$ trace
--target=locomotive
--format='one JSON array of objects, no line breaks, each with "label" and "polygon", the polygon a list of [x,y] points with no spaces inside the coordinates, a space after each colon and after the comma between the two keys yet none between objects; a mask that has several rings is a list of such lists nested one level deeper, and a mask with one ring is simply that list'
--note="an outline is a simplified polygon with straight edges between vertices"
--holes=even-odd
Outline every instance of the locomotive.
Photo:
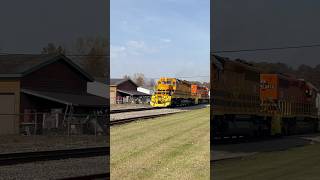
[{"label": "locomotive", "polygon": [[161,77],[157,82],[155,86],[155,91],[151,99],[150,105],[153,107],[165,107],[184,106],[197,104],[204,103],[208,103],[209,101],[209,94],[208,96],[209,89],[205,87],[197,85],[191,82],[185,80],[181,80],[176,78]]},{"label": "locomotive", "polygon": [[257,137],[275,135],[285,135],[314,132],[318,129],[318,115],[319,109],[317,101],[318,91],[312,84],[303,80],[287,75],[267,72],[241,60],[231,60],[227,58],[211,55],[211,91],[213,92],[211,96],[211,128],[214,138],[219,138],[235,136],[253,136]]}]

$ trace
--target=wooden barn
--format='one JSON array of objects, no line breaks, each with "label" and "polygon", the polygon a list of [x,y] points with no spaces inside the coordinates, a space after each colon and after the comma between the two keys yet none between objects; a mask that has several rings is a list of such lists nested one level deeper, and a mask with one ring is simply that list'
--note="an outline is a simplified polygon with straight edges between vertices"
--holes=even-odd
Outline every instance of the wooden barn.
[{"label": "wooden barn", "polygon": [[60,109],[64,113],[90,113],[98,111],[106,111],[108,107],[108,99],[88,94],[87,91],[87,83],[95,81],[92,77],[71,60],[65,56],[61,55],[0,55],[0,134],[15,134],[19,132],[20,123],[26,120],[26,114],[31,113],[45,113],[50,112],[56,109]]},{"label": "wooden barn", "polygon": [[151,95],[141,92],[137,91],[138,85],[130,79],[110,79],[110,104],[125,103],[130,103],[135,102],[140,99],[142,99],[146,97],[148,97]]}]

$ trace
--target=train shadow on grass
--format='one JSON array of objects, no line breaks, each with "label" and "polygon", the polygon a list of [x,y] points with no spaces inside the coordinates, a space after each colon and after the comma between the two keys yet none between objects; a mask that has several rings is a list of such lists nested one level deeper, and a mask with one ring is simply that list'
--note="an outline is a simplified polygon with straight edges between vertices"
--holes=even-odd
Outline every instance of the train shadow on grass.
[{"label": "train shadow on grass", "polygon": [[198,104],[200,105],[185,106],[177,106],[173,107],[174,109],[185,110],[191,110],[202,109],[210,106],[208,105],[210,104]]},{"label": "train shadow on grass", "polygon": [[251,153],[262,152],[283,151],[292,148],[308,145],[313,141],[304,137],[309,136],[317,136],[314,134],[309,134],[311,135],[301,136],[296,136],[274,137],[269,137],[261,139],[253,138],[243,138],[231,139],[217,140],[212,144],[211,145],[211,151],[220,151],[234,153]]}]

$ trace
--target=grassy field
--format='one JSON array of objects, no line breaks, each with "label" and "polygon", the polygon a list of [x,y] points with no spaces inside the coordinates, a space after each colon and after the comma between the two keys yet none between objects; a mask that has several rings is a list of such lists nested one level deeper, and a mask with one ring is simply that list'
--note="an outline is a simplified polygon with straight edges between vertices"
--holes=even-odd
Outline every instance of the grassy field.
[{"label": "grassy field", "polygon": [[295,180],[306,180],[304,179],[313,180],[320,179],[320,144],[315,144],[303,147],[295,148],[284,151],[276,152],[263,153],[254,155],[243,159],[237,159],[229,160],[218,162],[213,165],[214,174],[213,179],[216,180],[268,180],[288,180],[286,179]]},{"label": "grassy field", "polygon": [[155,180],[168,179],[178,180],[185,179],[209,179],[210,173],[210,158],[209,145],[210,143],[209,108],[206,108],[162,117],[147,121],[141,121],[111,128],[111,179],[119,179],[123,180],[128,179],[157,179]]}]

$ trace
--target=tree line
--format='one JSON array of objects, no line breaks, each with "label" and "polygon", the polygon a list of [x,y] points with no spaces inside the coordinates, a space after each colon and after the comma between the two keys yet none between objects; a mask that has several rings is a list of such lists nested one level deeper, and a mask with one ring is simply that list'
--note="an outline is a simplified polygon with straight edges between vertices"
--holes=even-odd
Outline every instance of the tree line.
[{"label": "tree line", "polygon": [[[128,79],[129,78],[135,82],[138,86],[143,86],[149,88],[153,88],[156,84],[156,80],[154,79],[144,77],[146,76],[142,73],[136,73],[132,75],[134,76],[124,75],[123,77],[124,79]],[[190,81],[191,83],[196,84],[202,86],[206,86],[204,87],[210,88],[210,83],[208,82],[191,81]]]},{"label": "tree line", "polygon": [[312,83],[313,85],[319,89],[320,89],[320,64],[314,67],[312,67],[308,65],[302,64],[296,68],[293,68],[284,63],[278,63],[258,62],[260,63],[254,62],[250,62],[250,63],[259,68],[266,70],[267,72],[274,73],[279,73],[292,75],[296,77],[297,78],[301,78]]},{"label": "tree line", "polygon": [[108,77],[109,67],[109,63],[108,59],[109,53],[109,44],[106,38],[102,37],[94,37],[96,38],[90,37],[80,37],[73,42],[69,47],[52,43],[48,43],[42,50],[41,54],[61,54],[72,55],[68,57],[81,66],[90,74],[96,79],[106,82]]}]

